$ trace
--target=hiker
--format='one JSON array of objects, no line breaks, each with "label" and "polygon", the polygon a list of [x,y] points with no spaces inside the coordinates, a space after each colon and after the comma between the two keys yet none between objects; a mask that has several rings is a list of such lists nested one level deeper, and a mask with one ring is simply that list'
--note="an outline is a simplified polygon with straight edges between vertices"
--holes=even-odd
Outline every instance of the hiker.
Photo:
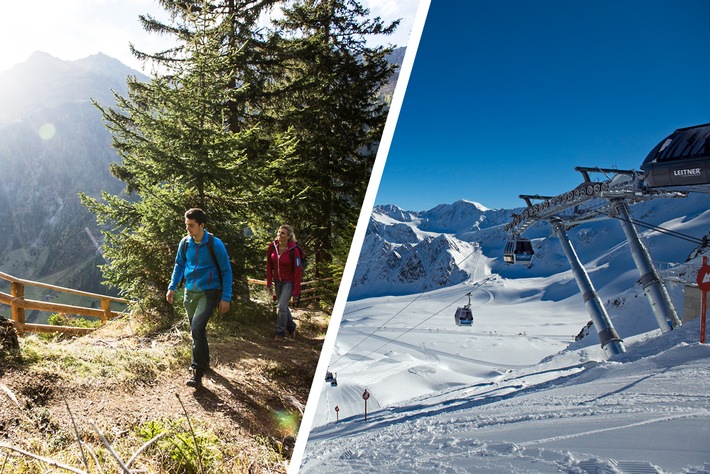
[{"label": "hiker", "polygon": [[302,277],[303,254],[297,244],[293,227],[284,224],[278,230],[277,239],[269,244],[267,251],[266,276],[267,286],[272,296],[277,302],[276,340],[283,340],[287,337],[293,339],[295,338],[296,325],[288,305],[291,298],[298,302]]},{"label": "hiker", "polygon": [[192,340],[192,351],[191,376],[186,385],[196,388],[202,387],[202,378],[209,365],[210,359],[206,328],[209,319],[216,308],[222,313],[229,311],[232,294],[232,272],[226,248],[222,241],[205,230],[207,216],[201,209],[191,208],[185,214],[185,225],[188,235],[181,240],[175,260],[175,264],[166,298],[168,302],[173,303],[175,291],[184,277],[185,281],[184,305],[190,325]]}]

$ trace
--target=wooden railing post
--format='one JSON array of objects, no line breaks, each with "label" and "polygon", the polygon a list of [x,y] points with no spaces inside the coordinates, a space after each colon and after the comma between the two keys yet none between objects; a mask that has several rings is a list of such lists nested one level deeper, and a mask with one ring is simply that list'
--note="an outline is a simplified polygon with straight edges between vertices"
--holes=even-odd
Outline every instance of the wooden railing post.
[{"label": "wooden railing post", "polygon": [[15,324],[17,332],[20,334],[24,334],[25,317],[25,312],[23,303],[24,301],[24,285],[20,282],[13,281],[11,284],[11,297],[12,295],[11,310],[12,318]]},{"label": "wooden railing post", "polygon": [[102,298],[101,301],[101,307],[103,311],[103,315],[101,317],[101,324],[102,326],[106,324],[107,320],[111,319],[111,302],[110,300],[106,298]]},{"label": "wooden railing post", "polygon": [[[300,303],[307,303],[311,301],[319,301],[320,297],[317,293],[319,283],[335,280],[332,278],[327,278],[325,279],[302,282],[301,285],[301,292]],[[266,286],[266,281],[251,278],[246,281],[252,284]],[[273,312],[276,313],[276,306],[273,307]]]}]

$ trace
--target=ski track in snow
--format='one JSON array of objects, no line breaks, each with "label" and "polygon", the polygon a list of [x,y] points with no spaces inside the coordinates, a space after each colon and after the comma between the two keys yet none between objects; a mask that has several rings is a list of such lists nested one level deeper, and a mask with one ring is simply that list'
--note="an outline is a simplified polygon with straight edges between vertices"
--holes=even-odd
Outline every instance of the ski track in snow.
[{"label": "ski track in snow", "polygon": [[[358,334],[390,344],[405,348],[411,349],[425,356],[425,360],[430,363],[440,362],[444,358],[451,359],[458,362],[468,362],[498,368],[522,368],[534,366],[536,364],[506,364],[467,357],[425,347],[412,344],[395,339],[386,337],[371,333],[350,328],[351,335]],[[342,335],[348,335],[348,330],[343,330]],[[430,333],[432,331],[420,330],[421,333]],[[412,330],[404,330],[405,332],[412,332]]]},{"label": "ski track in snow", "polygon": [[[306,456],[301,472],[510,472],[629,473],[710,472],[710,459],[696,452],[710,445],[710,434],[706,428],[710,422],[708,385],[710,348],[697,346],[670,349],[689,353],[688,363],[670,357],[667,361],[640,359],[630,364],[656,366],[653,373],[640,376],[617,362],[588,362],[562,367],[550,362],[551,368],[528,371],[510,371],[493,382],[454,388],[370,413],[367,423],[360,414],[314,429],[308,442],[313,453]],[[700,393],[680,393],[676,380],[695,380],[692,387]],[[600,447],[616,456],[606,457],[593,453]],[[685,467],[684,460],[695,460],[695,467]],[[695,433],[696,441],[688,441],[688,430]],[[675,438],[675,433],[684,434],[681,441]],[[629,397],[634,403],[620,403]],[[651,460],[633,459],[640,455]],[[632,447],[619,448],[624,442]]]},{"label": "ski track in snow", "polygon": [[577,433],[546,438],[517,443],[518,446],[526,447],[528,446],[581,437],[598,434],[610,431],[627,429],[632,427],[641,426],[652,423],[657,423],[667,421],[701,416],[706,417],[710,416],[710,411],[706,410],[697,411],[685,414],[672,415],[640,421],[607,428],[585,431]]}]

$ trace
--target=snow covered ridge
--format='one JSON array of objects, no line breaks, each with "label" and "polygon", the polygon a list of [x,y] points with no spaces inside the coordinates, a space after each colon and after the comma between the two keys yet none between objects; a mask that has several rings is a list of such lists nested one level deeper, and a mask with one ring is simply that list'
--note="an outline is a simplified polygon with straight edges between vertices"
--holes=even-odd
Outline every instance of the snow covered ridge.
[{"label": "snow covered ridge", "polygon": [[[449,205],[441,205],[424,212],[405,211],[394,205],[378,206],[373,210],[349,296],[350,300],[378,296],[411,294],[460,283],[472,278],[476,279],[495,273],[509,278],[551,275],[570,268],[556,238],[551,237],[550,225],[538,223],[524,235],[534,239],[536,255],[532,269],[509,268],[502,263],[502,254],[506,237],[503,227],[519,209],[495,210],[471,201],[461,200]],[[583,263],[593,267],[614,266],[617,274],[632,274],[635,268],[625,248],[625,238],[618,222],[612,218],[576,228],[569,232],[570,238]],[[680,232],[686,232],[697,238],[707,235],[710,227],[701,215],[708,210],[709,195],[692,193],[685,199],[660,199],[631,206],[632,215],[636,219]],[[681,263],[687,260],[695,246],[640,229],[653,258],[665,263]]]},{"label": "snow covered ridge", "polygon": [[478,238],[484,234],[475,235],[484,229],[493,229],[495,237],[502,238],[502,227],[511,217],[512,211],[490,210],[477,203],[462,200],[450,205],[440,205],[431,210],[423,212],[405,211],[394,205],[378,206],[374,209],[366,234],[349,298],[354,299],[374,296],[412,294],[462,282],[474,275],[484,275],[489,273],[487,259],[482,253]]}]

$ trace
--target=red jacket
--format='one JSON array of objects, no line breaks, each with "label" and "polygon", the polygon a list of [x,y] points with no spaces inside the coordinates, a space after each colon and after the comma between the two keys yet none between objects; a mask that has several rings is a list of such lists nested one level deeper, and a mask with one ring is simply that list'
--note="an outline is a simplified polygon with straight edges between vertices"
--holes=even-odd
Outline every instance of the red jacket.
[{"label": "red jacket", "polygon": [[288,249],[278,255],[278,241],[271,242],[267,250],[266,274],[267,286],[271,287],[272,281],[287,282],[293,282],[294,284],[292,296],[297,297],[300,295],[300,289],[302,278],[302,255],[299,248],[293,250],[294,261],[291,260],[292,249],[298,245],[294,242],[289,242]]}]

